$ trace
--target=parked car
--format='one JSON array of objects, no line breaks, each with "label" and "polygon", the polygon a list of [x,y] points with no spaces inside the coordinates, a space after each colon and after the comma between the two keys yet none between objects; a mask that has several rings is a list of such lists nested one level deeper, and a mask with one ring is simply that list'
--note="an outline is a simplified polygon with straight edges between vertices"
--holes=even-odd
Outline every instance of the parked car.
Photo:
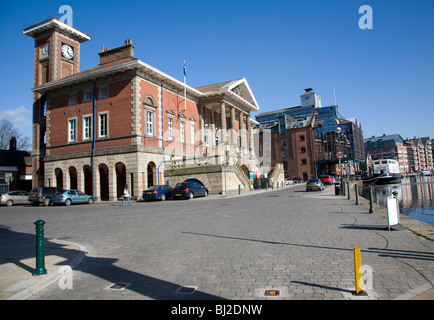
[{"label": "parked car", "polygon": [[34,206],[38,205],[42,203],[46,206],[50,205],[52,202],[52,198],[54,194],[59,192],[63,192],[65,191],[61,188],[53,187],[38,187],[32,189],[29,194],[28,201],[30,201]]},{"label": "parked car", "polygon": [[287,185],[294,184],[294,181],[290,179],[286,178],[285,180],[285,184]]},{"label": "parked car", "polygon": [[0,204],[3,205],[12,206],[15,204],[29,204],[28,198],[29,194],[28,192],[24,191],[10,191],[10,192],[2,194],[0,197]]},{"label": "parked car", "polygon": [[204,197],[208,196],[208,190],[199,180],[193,179],[189,179],[191,180],[187,180],[182,183],[178,183],[173,190],[173,198],[176,199],[183,198],[192,199],[195,197],[206,196]]},{"label": "parked car", "polygon": [[79,190],[71,189],[61,192],[55,193],[52,198],[52,203],[55,204],[63,204],[67,206],[74,204],[84,203],[93,204],[94,200],[94,196],[88,195],[81,191]]},{"label": "parked car", "polygon": [[320,179],[311,179],[307,182],[306,187],[306,191],[315,190],[320,190],[318,191],[324,190],[324,186]]},{"label": "parked car", "polygon": [[143,191],[143,195],[142,196],[144,201],[151,200],[159,200],[164,201],[169,198],[172,198],[172,194],[173,188],[167,185],[155,185],[157,186],[152,186],[148,188],[149,189]]},{"label": "parked car", "polygon": [[302,179],[298,177],[293,177],[293,179],[291,179],[295,182],[293,183],[301,183],[302,181]]},{"label": "parked car", "polygon": [[324,175],[320,177],[320,179],[323,184],[327,184],[332,185],[334,182],[334,178],[332,176],[328,175]]}]

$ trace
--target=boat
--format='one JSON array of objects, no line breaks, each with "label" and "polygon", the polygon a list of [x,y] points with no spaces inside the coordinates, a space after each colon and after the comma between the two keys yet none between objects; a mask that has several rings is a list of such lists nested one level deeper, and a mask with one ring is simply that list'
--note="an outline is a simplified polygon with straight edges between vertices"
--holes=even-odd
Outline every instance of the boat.
[{"label": "boat", "polygon": [[364,178],[363,182],[367,184],[377,184],[375,185],[386,184],[401,183],[401,174],[398,161],[393,159],[380,159],[378,160],[374,160],[373,163],[372,173],[371,176]]},{"label": "boat", "polygon": [[432,173],[428,170],[423,170],[420,172],[422,176],[430,176],[431,174]]}]

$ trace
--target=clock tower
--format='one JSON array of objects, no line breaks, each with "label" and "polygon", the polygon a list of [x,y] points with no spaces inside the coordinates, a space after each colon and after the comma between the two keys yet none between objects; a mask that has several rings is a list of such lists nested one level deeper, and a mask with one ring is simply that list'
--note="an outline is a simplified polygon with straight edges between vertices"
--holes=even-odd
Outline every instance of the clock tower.
[{"label": "clock tower", "polygon": [[[80,44],[86,41],[90,40],[90,36],[66,24],[55,18],[47,20],[30,27],[23,30],[23,34],[31,37],[35,39],[34,50],[34,72],[33,87],[35,88],[43,86],[47,83],[54,82],[77,73],[80,71]],[[33,143],[32,162],[33,172],[33,187],[42,186],[44,179],[44,170],[43,159],[45,155],[46,110],[47,106],[46,97],[34,91],[33,100]]]}]

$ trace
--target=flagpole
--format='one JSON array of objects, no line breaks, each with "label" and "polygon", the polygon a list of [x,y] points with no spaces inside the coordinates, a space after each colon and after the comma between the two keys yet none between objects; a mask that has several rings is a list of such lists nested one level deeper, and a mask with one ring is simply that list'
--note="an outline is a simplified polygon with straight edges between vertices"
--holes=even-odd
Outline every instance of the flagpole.
[{"label": "flagpole", "polygon": [[186,64],[184,59],[184,110],[185,112],[187,107],[186,100],[187,102],[186,95]]}]

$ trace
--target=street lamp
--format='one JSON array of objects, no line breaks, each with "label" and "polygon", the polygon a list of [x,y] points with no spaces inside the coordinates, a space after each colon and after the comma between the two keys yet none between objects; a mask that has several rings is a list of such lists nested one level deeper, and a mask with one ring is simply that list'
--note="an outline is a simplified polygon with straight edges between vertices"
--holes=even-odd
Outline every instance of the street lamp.
[{"label": "street lamp", "polygon": [[[336,127],[335,132],[337,134],[338,138],[338,147],[339,151],[343,151],[341,149],[341,133],[342,129],[340,127]],[[340,179],[341,191],[342,193],[343,182],[343,178],[341,162],[341,158],[339,156],[338,161],[339,159],[339,163]]]}]

